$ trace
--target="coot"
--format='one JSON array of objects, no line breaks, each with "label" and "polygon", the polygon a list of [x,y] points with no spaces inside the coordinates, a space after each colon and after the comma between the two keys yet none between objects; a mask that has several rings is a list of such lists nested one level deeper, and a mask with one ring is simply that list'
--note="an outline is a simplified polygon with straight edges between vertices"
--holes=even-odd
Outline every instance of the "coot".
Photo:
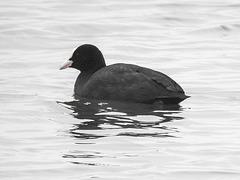
[{"label": "coot", "polygon": [[74,90],[76,96],[95,99],[108,100],[113,100],[134,102],[141,103],[152,103],[159,102],[165,104],[177,104],[190,96],[185,96],[184,90],[176,82],[166,75],[160,72],[147,68],[130,64],[119,63],[107,66],[106,66],[104,58],[100,50],[96,46],[89,44],[85,44],[78,47],[73,53],[72,57],[63,64],[60,68],[60,70],[70,67],[75,68],[81,71],[76,80]]}]

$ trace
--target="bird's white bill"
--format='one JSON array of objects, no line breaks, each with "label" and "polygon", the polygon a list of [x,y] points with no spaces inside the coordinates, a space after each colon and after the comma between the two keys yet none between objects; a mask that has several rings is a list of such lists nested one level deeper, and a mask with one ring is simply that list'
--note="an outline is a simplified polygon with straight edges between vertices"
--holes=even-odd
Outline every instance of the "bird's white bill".
[{"label": "bird's white bill", "polygon": [[63,63],[59,69],[62,70],[67,68],[71,66],[73,62],[74,61],[68,60],[64,63]]}]

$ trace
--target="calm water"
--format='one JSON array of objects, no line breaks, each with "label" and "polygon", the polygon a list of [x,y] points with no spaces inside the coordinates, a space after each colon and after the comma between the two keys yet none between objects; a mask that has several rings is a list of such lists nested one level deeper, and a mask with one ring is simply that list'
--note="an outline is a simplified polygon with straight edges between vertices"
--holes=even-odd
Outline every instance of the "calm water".
[{"label": "calm water", "polygon": [[[80,0],[61,1],[29,0],[22,1],[12,0],[7,1],[1,0],[0,5],[0,88],[0,124],[1,128],[0,139],[0,179],[34,180],[43,179],[80,180],[97,179],[101,180],[126,179],[140,180],[153,179],[176,180],[219,179],[223,180],[240,179],[240,130],[240,72],[240,5],[238,0],[195,0],[155,0],[151,1],[139,0],[125,0],[116,2],[105,0],[84,1]],[[75,101],[72,96],[74,82],[78,73],[74,68],[59,72],[58,67],[70,56],[72,49],[84,43],[92,43],[99,47],[103,53],[108,64],[119,62],[130,63],[148,67],[166,73],[180,84],[191,98],[183,102],[180,107],[156,108],[144,105],[97,102]]]}]

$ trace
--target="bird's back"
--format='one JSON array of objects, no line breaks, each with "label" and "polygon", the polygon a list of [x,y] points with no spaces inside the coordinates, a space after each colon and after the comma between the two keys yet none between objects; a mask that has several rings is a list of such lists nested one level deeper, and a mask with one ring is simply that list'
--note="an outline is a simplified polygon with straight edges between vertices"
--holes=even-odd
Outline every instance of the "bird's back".
[{"label": "bird's back", "polygon": [[103,68],[94,73],[84,86],[80,95],[84,97],[92,98],[96,99],[113,100],[119,100],[136,102],[147,103],[152,103],[155,101],[161,101],[164,103],[172,104],[176,104],[187,98],[183,90],[176,82],[166,75],[162,73],[146,68],[135,65],[118,63],[120,64],[109,65]]}]

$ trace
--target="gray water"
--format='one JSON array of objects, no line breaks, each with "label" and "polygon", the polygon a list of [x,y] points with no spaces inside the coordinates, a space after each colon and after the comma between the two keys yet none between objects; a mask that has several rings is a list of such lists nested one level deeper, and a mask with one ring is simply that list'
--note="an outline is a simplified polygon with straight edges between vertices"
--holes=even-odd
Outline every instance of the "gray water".
[{"label": "gray water", "polygon": [[[99,0],[87,1],[77,0],[63,1],[27,0],[23,1],[11,0],[6,1],[2,0],[0,4],[0,112],[0,179],[29,180],[48,179],[79,180],[98,179],[105,180],[120,179],[124,180],[129,179],[200,180],[218,180],[240,179],[240,130],[240,96],[240,59],[240,3],[236,0],[225,1],[221,0],[157,0],[149,1],[141,0],[115,1]],[[97,102],[77,101],[72,97],[75,79],[79,72],[73,69],[58,71],[59,66],[71,55],[73,49],[84,43],[94,44],[102,51],[108,64],[121,62],[141,65],[167,74],[180,84],[191,98],[181,103],[180,107],[154,108],[144,105]]]}]

